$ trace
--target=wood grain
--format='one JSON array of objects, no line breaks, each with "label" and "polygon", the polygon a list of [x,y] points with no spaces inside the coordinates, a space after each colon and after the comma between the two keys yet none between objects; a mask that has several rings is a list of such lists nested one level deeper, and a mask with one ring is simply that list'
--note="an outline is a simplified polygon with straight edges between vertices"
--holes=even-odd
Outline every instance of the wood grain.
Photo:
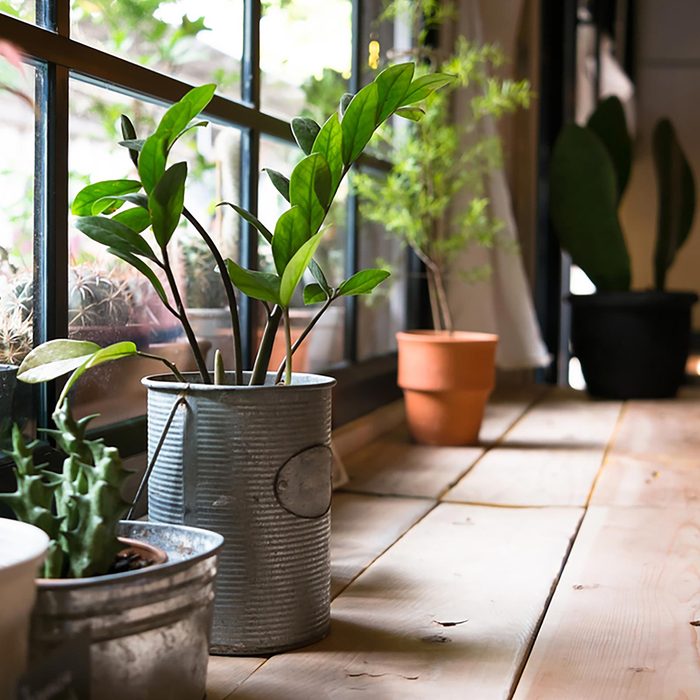
[{"label": "wood grain", "polygon": [[206,700],[224,700],[229,696],[259,667],[265,662],[265,658],[210,656],[207,674],[207,687]]},{"label": "wood grain", "polygon": [[316,698],[404,698],[424,700],[428,698],[506,698],[516,672],[522,660],[581,515],[581,509],[502,509],[442,503],[383,555],[334,601],[331,634],[325,641],[303,650],[271,658],[230,697],[241,699],[290,700]]},{"label": "wood grain", "polygon": [[690,624],[700,618],[700,508],[612,508],[592,507],[588,511],[515,695],[515,700],[619,700],[688,700],[700,697],[700,627]]}]

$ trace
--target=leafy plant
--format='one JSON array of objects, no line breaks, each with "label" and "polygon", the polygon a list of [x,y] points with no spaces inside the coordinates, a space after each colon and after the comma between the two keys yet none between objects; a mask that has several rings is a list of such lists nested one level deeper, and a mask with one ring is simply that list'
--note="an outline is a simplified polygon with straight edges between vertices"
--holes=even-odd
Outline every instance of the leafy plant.
[{"label": "leafy plant", "polygon": [[[550,213],[562,247],[570,253],[573,262],[583,270],[600,291],[627,291],[631,284],[630,258],[619,219],[618,208],[628,182],[632,163],[632,149],[622,105],[617,97],[612,96],[600,102],[585,126],[570,124],[563,128],[554,147],[550,171]],[[669,120],[661,119],[655,127],[652,140],[658,191],[657,237],[654,264],[656,290],[665,289],[667,272],[691,230],[695,209],[695,186],[692,170]]]},{"label": "leafy plant", "polygon": [[[448,88],[430,96],[434,74],[425,72],[414,80],[414,95],[427,97],[424,109],[413,107],[401,115],[416,121],[405,129],[385,128],[378,134],[392,149],[393,167],[387,176],[380,177],[367,173],[354,174],[352,182],[360,197],[361,214],[367,219],[379,223],[410,246],[425,265],[434,326],[439,330],[453,331],[453,323],[446,292],[446,278],[454,272],[454,263],[459,253],[471,245],[490,247],[495,244],[502,223],[491,215],[484,183],[488,174],[500,165],[502,157],[499,137],[480,131],[481,123],[487,117],[497,118],[529,105],[532,95],[528,81],[515,82],[495,77],[494,72],[505,60],[495,45],[472,45],[460,36],[453,55],[440,62],[436,53],[427,46],[425,29],[437,26],[450,17],[450,6],[428,0],[415,3],[397,0],[387,6],[384,16],[390,18],[399,14],[412,18],[419,45],[410,53],[430,65],[440,64],[440,72],[456,75],[456,79]],[[468,115],[456,122],[452,113],[452,99],[458,92],[467,95]],[[457,199],[466,193],[470,194],[467,206],[458,211]],[[480,269],[461,273],[473,278],[489,271]]]}]

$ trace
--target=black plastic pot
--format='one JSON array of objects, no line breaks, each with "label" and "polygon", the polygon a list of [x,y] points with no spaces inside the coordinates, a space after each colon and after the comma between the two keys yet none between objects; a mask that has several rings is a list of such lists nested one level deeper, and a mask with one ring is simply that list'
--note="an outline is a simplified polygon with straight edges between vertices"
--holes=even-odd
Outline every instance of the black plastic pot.
[{"label": "black plastic pot", "polygon": [[674,396],[683,382],[690,342],[691,308],[698,299],[698,294],[683,292],[631,291],[600,293],[570,297],[572,312],[572,338],[573,354],[579,358],[589,393],[595,397],[619,399],[669,398]]},{"label": "black plastic pot", "polygon": [[0,364],[0,428],[4,422],[11,420],[13,403],[16,382],[17,366],[5,364]]}]

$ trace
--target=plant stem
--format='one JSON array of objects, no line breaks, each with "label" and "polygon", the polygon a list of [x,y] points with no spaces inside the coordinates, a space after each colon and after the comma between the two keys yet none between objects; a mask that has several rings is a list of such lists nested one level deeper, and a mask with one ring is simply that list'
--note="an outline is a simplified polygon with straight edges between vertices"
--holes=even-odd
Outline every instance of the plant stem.
[{"label": "plant stem", "polygon": [[267,321],[258,350],[249,384],[252,386],[257,385],[263,385],[265,381],[275,337],[282,317],[282,310],[280,306],[275,306],[271,314],[268,315]]},{"label": "plant stem", "polygon": [[437,297],[444,328],[451,335],[454,331],[454,325],[449,306],[446,290],[444,283],[444,278],[441,270],[439,266],[436,266],[434,273],[435,285],[437,293]]},{"label": "plant stem", "polygon": [[196,362],[199,371],[204,384],[211,384],[211,380],[203,357],[193,330],[189,322],[169,261],[168,253],[166,248],[162,246],[161,250],[163,257],[164,269],[182,325]]},{"label": "plant stem", "polygon": [[[321,317],[330,306],[333,301],[338,297],[332,296],[326,301],[324,305],[312,319],[292,346],[291,351],[293,355],[314,327]],[[280,382],[288,360],[284,359],[279,366],[275,379],[276,384]]]},{"label": "plant stem", "polygon": [[440,331],[444,330],[443,324],[438,301],[434,275],[430,267],[426,267],[427,280],[428,284],[428,293],[433,321],[434,329]]},{"label": "plant stem", "polygon": [[187,208],[183,208],[183,215],[197,231],[209,248],[216,262],[225,290],[230,311],[233,340],[233,349],[235,376],[235,384],[239,385],[243,383],[242,364],[242,349],[240,324],[234,287],[228,274],[224,260],[215,243],[204,228],[191,213]]},{"label": "plant stem", "polygon": [[161,356],[148,353],[140,351],[136,351],[138,356],[159,361],[166,365],[176,378],[179,382],[187,383],[187,381],[178,369],[174,363],[165,358]]},{"label": "plant stem", "polygon": [[290,320],[289,309],[285,307],[284,311],[285,327],[285,348],[286,352],[285,375],[285,385],[290,386],[292,383],[292,354],[291,331],[291,324]]}]

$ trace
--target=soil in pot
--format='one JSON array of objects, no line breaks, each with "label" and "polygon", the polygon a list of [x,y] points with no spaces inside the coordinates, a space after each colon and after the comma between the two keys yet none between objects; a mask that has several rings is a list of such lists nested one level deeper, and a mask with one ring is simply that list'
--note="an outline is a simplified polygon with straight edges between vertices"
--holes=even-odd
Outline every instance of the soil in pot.
[{"label": "soil in pot", "polygon": [[415,440],[428,445],[466,445],[477,443],[485,406],[495,382],[495,353],[498,339],[497,335],[457,331],[452,333],[433,331],[410,331],[397,334],[399,353],[398,382],[404,393],[408,426]]}]

